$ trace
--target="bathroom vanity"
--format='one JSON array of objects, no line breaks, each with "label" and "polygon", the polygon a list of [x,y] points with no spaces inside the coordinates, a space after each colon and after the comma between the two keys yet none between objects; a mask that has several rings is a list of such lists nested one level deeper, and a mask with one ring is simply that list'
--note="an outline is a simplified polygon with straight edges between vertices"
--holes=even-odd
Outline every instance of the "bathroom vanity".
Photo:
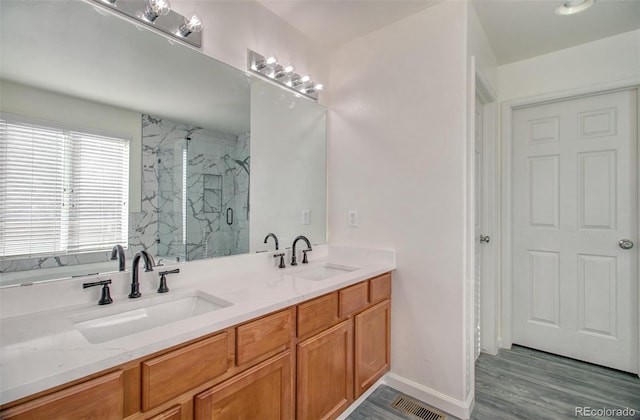
[{"label": "bathroom vanity", "polygon": [[[246,255],[212,261],[181,264],[181,274],[169,279],[170,292],[160,298],[153,290],[158,277],[144,272],[141,279],[143,297],[136,310],[124,295],[128,278],[114,280],[114,306],[99,307],[95,302],[54,308],[41,312],[21,314],[2,318],[2,419],[19,419],[72,418],[129,419],[219,419],[227,418],[298,419],[335,418],[390,369],[390,345],[391,271],[396,267],[393,252],[322,246],[314,250],[315,258],[310,264],[282,269],[275,268],[271,254]],[[126,318],[125,325],[134,325],[137,311],[156,307],[175,314],[186,298],[201,306],[192,316],[121,336],[108,328]],[[16,295],[23,288],[3,289],[0,296]],[[49,331],[49,335],[38,333],[31,337],[28,329]],[[150,309],[148,317],[158,316]]]}]

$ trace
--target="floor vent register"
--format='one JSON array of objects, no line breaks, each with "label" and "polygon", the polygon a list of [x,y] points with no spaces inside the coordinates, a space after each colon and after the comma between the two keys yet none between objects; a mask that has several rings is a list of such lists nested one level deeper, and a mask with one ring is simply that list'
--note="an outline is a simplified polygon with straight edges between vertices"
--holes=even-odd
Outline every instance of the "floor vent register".
[{"label": "floor vent register", "polygon": [[400,396],[390,405],[394,408],[402,412],[413,415],[419,418],[427,420],[445,420],[446,416],[439,412],[427,407],[423,404],[417,401],[404,396]]}]

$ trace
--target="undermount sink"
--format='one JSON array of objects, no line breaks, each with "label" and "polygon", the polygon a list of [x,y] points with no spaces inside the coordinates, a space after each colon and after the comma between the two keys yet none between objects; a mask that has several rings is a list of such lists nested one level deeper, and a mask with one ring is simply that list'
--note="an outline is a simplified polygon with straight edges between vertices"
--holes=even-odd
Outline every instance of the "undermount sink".
[{"label": "undermount sink", "polygon": [[344,266],[335,264],[324,264],[324,265],[313,267],[314,268],[305,269],[295,273],[295,277],[298,277],[314,281],[319,281],[323,280],[340,275],[357,270],[359,269],[355,267]]},{"label": "undermount sink", "polygon": [[78,331],[91,343],[95,344],[109,341],[182,320],[231,306],[231,303],[200,291],[189,291],[173,295],[167,295],[159,297],[144,298],[137,302],[126,302],[120,307],[116,306],[81,314],[71,318],[71,320]]}]

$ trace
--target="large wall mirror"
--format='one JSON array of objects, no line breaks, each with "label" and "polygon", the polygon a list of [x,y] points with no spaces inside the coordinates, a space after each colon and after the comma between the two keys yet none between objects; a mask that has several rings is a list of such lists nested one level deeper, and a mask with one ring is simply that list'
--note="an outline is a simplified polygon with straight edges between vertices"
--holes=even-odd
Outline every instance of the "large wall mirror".
[{"label": "large wall mirror", "polygon": [[[268,232],[276,232],[284,248],[299,234],[307,235],[314,244],[326,242],[326,112],[322,106],[217,61],[196,50],[131,23],[85,0],[39,1],[3,0],[0,4],[0,106],[4,127],[14,119],[34,121],[36,125],[58,125],[74,130],[122,137],[128,142],[128,175],[122,200],[126,208],[127,265],[136,251],[146,249],[160,262],[169,263],[263,251],[269,247],[262,242]],[[0,245],[0,285],[19,284],[119,269],[117,263],[110,260],[110,249],[68,248],[62,251],[26,252]],[[7,208],[11,185],[3,185],[0,209]],[[0,222],[0,239],[9,237],[8,229]],[[108,159],[96,166],[109,166]],[[5,143],[4,158],[10,156]]]}]

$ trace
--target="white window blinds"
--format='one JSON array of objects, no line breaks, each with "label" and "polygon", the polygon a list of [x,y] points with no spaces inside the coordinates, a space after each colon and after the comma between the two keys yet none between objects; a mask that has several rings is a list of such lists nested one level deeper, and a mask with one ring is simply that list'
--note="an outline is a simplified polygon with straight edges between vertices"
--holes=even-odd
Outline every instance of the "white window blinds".
[{"label": "white window blinds", "polygon": [[11,114],[1,114],[0,119],[0,256],[29,256],[47,254],[62,254],[109,250],[116,244],[127,245],[128,229],[128,177],[129,143],[127,139],[70,129],[66,127],[53,127],[51,123],[34,122]]}]

